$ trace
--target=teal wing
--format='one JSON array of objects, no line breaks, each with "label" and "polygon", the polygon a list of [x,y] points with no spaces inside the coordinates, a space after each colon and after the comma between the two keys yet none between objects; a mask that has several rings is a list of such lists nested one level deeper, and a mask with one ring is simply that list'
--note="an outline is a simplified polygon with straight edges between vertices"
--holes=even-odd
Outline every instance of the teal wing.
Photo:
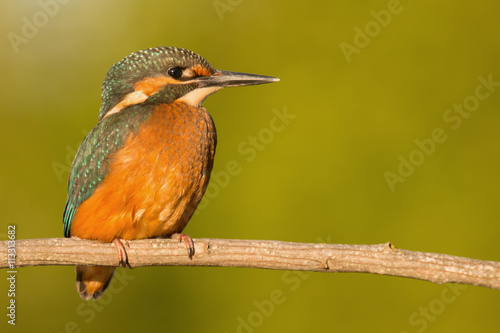
[{"label": "teal wing", "polygon": [[105,179],[109,171],[107,158],[123,146],[128,136],[135,132],[146,117],[149,117],[150,113],[143,110],[138,106],[127,108],[126,112],[123,110],[119,113],[106,118],[99,122],[85,137],[77,152],[71,168],[68,183],[68,190],[67,199],[63,215],[64,237],[70,237],[70,225],[79,206],[92,195],[101,182]]}]

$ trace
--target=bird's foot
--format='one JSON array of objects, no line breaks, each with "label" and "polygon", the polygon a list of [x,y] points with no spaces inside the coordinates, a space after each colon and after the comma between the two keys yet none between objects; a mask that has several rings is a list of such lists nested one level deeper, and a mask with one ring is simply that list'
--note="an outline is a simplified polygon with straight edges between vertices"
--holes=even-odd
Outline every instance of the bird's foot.
[{"label": "bird's foot", "polygon": [[192,239],[189,235],[182,233],[175,233],[170,236],[171,239],[178,240],[184,243],[187,249],[189,258],[192,259],[193,255],[195,254],[195,250],[194,243]]},{"label": "bird's foot", "polygon": [[118,264],[122,266],[124,268],[128,267],[132,269],[128,259],[128,255],[125,246],[128,247],[130,246],[126,240],[118,239],[114,239],[113,242],[117,250],[119,263]]}]

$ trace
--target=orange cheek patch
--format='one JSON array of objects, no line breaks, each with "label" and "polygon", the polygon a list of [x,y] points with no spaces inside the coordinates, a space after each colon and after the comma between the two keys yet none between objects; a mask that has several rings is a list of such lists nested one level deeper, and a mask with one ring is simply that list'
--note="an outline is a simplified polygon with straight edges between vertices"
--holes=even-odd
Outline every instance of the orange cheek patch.
[{"label": "orange cheek patch", "polygon": [[142,91],[145,95],[150,96],[157,92],[163,87],[168,84],[174,84],[179,82],[172,78],[164,76],[159,76],[157,77],[148,77],[138,82],[133,86],[135,91]]},{"label": "orange cheek patch", "polygon": [[130,93],[123,98],[125,99],[122,100],[109,111],[106,114],[103,119],[111,115],[119,112],[126,107],[132,105],[138,104],[143,102],[156,93],[162,88],[168,84],[175,84],[180,82],[170,77],[162,76],[156,77],[148,77],[138,82],[133,86],[134,92]]},{"label": "orange cheek patch", "polygon": [[207,69],[198,64],[197,65],[191,68],[197,75],[198,76],[209,76],[213,74]]}]

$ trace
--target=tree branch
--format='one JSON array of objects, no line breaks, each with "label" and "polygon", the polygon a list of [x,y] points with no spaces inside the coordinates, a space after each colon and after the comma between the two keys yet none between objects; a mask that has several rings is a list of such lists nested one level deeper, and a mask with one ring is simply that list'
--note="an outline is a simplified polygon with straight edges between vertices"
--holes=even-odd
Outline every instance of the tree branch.
[{"label": "tree branch", "polygon": [[[131,267],[154,266],[204,266],[237,267],[325,272],[361,272],[419,279],[439,284],[449,282],[481,286],[500,290],[500,262],[478,260],[442,254],[428,253],[397,249],[391,243],[372,245],[356,245],[297,243],[274,241],[215,239],[194,239],[195,253],[193,258],[189,259],[184,245],[169,239],[130,240],[127,251]],[[0,257],[0,268],[9,268],[9,264],[13,264],[17,267],[54,265],[92,265],[115,266],[119,263],[114,244],[78,239],[52,238],[48,239],[16,240],[15,245],[6,241],[0,242],[0,251],[4,254],[16,252],[16,262],[9,261],[7,254]]]}]

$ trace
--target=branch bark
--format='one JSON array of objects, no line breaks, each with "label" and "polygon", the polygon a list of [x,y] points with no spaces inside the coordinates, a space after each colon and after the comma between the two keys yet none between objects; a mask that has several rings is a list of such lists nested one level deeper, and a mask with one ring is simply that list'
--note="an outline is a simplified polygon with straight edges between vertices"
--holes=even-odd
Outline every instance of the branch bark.
[{"label": "branch bark", "polygon": [[[451,282],[486,287],[500,290],[500,262],[486,261],[449,255],[411,251],[396,248],[390,243],[371,245],[356,245],[297,243],[275,241],[216,239],[194,239],[195,255],[189,260],[184,244],[168,239],[128,240],[129,246],[127,252],[131,267],[156,266],[204,266],[235,267],[326,272],[359,272],[404,277],[423,280],[439,284]],[[13,264],[17,267],[58,265],[91,265],[118,266],[118,258],[114,244],[77,239],[54,238],[48,239],[16,240],[14,247],[6,241],[0,242],[0,252],[5,254],[0,257],[0,268],[9,268],[9,264]],[[16,255],[15,263],[8,260],[7,254],[15,251]]]}]

